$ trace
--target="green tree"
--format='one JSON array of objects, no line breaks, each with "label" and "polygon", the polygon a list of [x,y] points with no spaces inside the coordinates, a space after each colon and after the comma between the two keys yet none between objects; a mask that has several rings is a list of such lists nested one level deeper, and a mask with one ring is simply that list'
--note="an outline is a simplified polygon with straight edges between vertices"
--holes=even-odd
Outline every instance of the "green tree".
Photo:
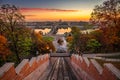
[{"label": "green tree", "polygon": [[29,29],[27,29],[27,31],[26,29],[24,35],[20,36],[19,35],[19,40],[17,44],[19,55],[21,58],[21,59],[25,58],[30,55],[31,51],[32,43],[31,36],[31,32],[30,34]]},{"label": "green tree", "polygon": [[68,46],[70,51],[71,50],[79,51],[80,47],[79,47],[81,42],[80,41],[80,37],[81,31],[80,33],[80,28],[76,27],[72,27],[71,29],[72,37],[72,41],[68,43],[70,44]]},{"label": "green tree", "polygon": [[1,22],[0,27],[0,31],[1,35],[4,35],[8,40],[10,44],[10,47],[12,51],[13,52],[15,53],[18,61],[20,62],[20,53],[22,53],[22,50],[26,50],[25,48],[27,47],[23,44],[25,43],[27,38],[30,38],[30,30],[25,27],[24,24],[24,17],[20,12],[18,7],[17,9],[17,7],[13,5],[6,4],[1,6],[0,7],[0,24]]},{"label": "green tree", "polygon": [[98,52],[98,48],[102,45],[95,39],[90,39],[87,44],[87,46],[90,50],[92,52]]}]

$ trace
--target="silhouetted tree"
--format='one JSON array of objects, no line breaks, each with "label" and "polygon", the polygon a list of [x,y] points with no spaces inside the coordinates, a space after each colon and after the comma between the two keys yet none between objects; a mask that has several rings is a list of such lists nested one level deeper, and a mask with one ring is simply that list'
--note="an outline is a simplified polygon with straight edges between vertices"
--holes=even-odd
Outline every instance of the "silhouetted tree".
[{"label": "silhouetted tree", "polygon": [[95,23],[99,25],[101,27],[106,27],[111,26],[118,27],[118,25],[120,18],[120,0],[108,0],[104,2],[102,3],[104,4],[95,6],[95,9],[94,7],[92,14],[91,12],[91,17],[90,21],[93,23]]}]

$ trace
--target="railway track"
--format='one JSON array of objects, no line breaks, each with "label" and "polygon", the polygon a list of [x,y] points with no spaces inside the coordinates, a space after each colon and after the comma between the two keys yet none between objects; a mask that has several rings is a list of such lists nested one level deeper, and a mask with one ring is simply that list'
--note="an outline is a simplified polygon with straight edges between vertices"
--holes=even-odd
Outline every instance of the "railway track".
[{"label": "railway track", "polygon": [[55,58],[51,59],[50,65],[46,71],[45,71],[44,75],[45,76],[40,79],[38,80],[82,80],[78,77],[77,76],[69,60],[69,58],[59,57],[57,58]]}]

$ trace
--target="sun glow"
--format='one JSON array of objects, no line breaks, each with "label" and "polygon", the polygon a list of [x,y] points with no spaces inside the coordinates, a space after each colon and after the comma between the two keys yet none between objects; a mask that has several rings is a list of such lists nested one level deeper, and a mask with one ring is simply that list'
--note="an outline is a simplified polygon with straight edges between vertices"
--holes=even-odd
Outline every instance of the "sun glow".
[{"label": "sun glow", "polygon": [[27,21],[55,21],[61,19],[65,21],[81,21],[79,20],[88,21],[89,20],[91,11],[89,10],[67,10],[69,11],[65,10],[51,9],[50,10],[48,9],[43,10],[45,9],[39,9],[41,10],[37,9],[34,10],[34,9],[29,10],[31,9],[27,10],[21,10],[22,14],[25,15]]}]

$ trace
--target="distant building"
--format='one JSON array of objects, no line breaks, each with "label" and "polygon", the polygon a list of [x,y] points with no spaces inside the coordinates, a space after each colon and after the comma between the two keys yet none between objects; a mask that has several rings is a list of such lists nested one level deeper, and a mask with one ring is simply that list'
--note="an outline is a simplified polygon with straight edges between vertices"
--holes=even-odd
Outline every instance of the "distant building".
[{"label": "distant building", "polygon": [[80,31],[84,34],[88,34],[93,31],[98,30],[100,29],[98,28],[94,29],[90,29]]}]

